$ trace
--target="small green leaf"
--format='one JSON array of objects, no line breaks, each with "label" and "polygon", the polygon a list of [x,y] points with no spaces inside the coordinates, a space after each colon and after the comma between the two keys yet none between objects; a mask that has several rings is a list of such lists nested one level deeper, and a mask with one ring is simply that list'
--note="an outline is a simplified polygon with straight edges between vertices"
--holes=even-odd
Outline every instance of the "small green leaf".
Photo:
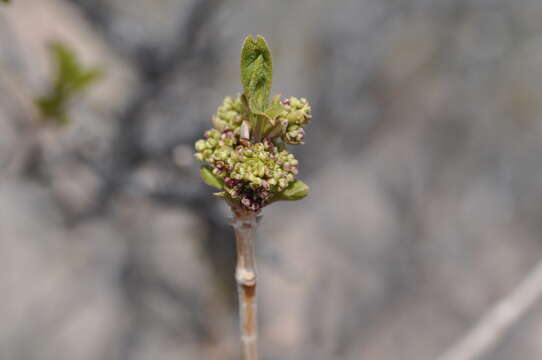
[{"label": "small green leaf", "polygon": [[243,106],[247,112],[250,112],[250,110],[247,96],[244,94],[242,94],[240,98]]},{"label": "small green leaf", "polygon": [[205,183],[220,190],[224,189],[223,188],[223,180],[219,177],[213,173],[210,167],[205,165],[200,167],[200,174]]},{"label": "small green leaf", "polygon": [[263,126],[262,137],[272,136],[271,137],[277,136],[282,128],[282,124],[276,121],[277,117],[285,110],[284,104],[274,102],[270,105],[269,105],[265,112],[261,113],[259,112],[255,113],[267,120]]},{"label": "small green leaf", "polygon": [[282,113],[285,109],[284,105],[281,103],[273,103],[266,109],[265,113],[269,119],[271,119],[273,123],[274,121],[280,113]]},{"label": "small green leaf", "polygon": [[258,111],[254,112],[254,124],[253,126],[255,134],[260,136],[256,138],[257,142],[262,136],[267,136],[271,130],[277,127],[276,119],[284,109],[284,105],[279,103],[273,103],[268,106],[264,113]]},{"label": "small green leaf", "polygon": [[272,104],[279,103],[282,96],[282,94],[278,93],[280,94],[276,94],[271,100],[271,102]]},{"label": "small green leaf", "polygon": [[291,200],[289,201],[299,200],[307,196],[309,191],[309,187],[306,184],[299,180],[295,180],[294,182],[290,184],[287,188],[277,195],[277,200]]},{"label": "small green leaf", "polygon": [[270,51],[264,38],[260,35],[257,35],[256,40],[249,36],[246,38],[242,48],[240,65],[241,71],[241,81],[243,86],[244,94],[247,98],[251,111],[258,111],[263,112],[268,105],[272,82],[272,60]]}]

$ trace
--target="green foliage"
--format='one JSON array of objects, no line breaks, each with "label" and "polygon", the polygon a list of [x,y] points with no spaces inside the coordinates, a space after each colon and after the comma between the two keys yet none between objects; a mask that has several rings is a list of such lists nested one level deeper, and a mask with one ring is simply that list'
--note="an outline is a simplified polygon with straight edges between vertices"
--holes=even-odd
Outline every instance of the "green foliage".
[{"label": "green foliage", "polygon": [[290,184],[287,188],[276,196],[276,200],[287,200],[291,201],[298,200],[302,199],[308,195],[309,188],[306,184],[299,180],[296,180]]},{"label": "green foliage", "polygon": [[70,48],[59,42],[54,42],[50,46],[51,57],[55,67],[55,74],[50,86],[44,95],[36,99],[35,102],[40,112],[44,119],[51,120],[59,126],[66,125],[70,120],[68,114],[68,107],[75,97],[83,93],[102,76],[102,72],[95,68],[87,69],[81,65],[76,55]]},{"label": "green foliage", "polygon": [[10,3],[11,0],[2,0],[2,2],[6,3]]},{"label": "green foliage", "polygon": [[224,186],[223,180],[218,176],[214,174],[213,175],[212,169],[208,166],[204,165],[200,167],[200,174],[205,183],[210,186],[214,187],[220,190],[222,190]]},{"label": "green foliage", "polygon": [[241,80],[244,90],[244,94],[248,100],[248,104],[251,111],[255,111],[264,112],[268,105],[272,82],[272,62],[271,53],[264,38],[259,34],[254,41],[251,35],[245,39],[241,53],[241,59],[240,63],[241,73]]},{"label": "green foliage", "polygon": [[240,66],[244,93],[236,97],[226,97],[212,119],[213,128],[204,133],[204,137],[195,143],[195,156],[198,161],[206,164],[199,169],[204,182],[220,190],[215,195],[224,199],[232,206],[241,207],[249,211],[259,212],[263,207],[280,200],[300,200],[308,195],[309,186],[296,179],[298,172],[298,163],[293,154],[288,152],[287,145],[303,144],[305,132],[304,127],[311,119],[311,109],[306,99],[293,97],[282,100],[280,94],[270,99],[272,79],[272,65],[271,54],[263,37],[259,35],[255,39],[250,36],[246,38],[242,48]]},{"label": "green foliage", "polygon": [[266,110],[264,114],[270,121],[272,123],[274,123],[276,118],[284,111],[285,111],[285,107],[282,103],[278,102],[280,103],[274,103],[270,105],[269,106]]}]

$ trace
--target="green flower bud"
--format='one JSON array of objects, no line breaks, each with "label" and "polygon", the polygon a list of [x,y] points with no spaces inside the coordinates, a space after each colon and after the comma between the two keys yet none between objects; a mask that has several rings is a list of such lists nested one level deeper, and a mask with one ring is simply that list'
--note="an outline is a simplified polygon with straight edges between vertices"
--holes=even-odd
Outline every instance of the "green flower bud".
[{"label": "green flower bud", "polygon": [[305,114],[301,111],[298,110],[290,112],[287,116],[286,116],[288,120],[289,124],[303,124],[305,121]]},{"label": "green flower bud", "polygon": [[227,123],[219,117],[217,117],[216,115],[212,117],[212,123],[214,128],[221,132],[225,130],[227,127]]},{"label": "green flower bud", "polygon": [[218,143],[218,142],[215,138],[211,138],[207,140],[207,147],[212,148],[216,147]]},{"label": "green flower bud", "polygon": [[213,152],[211,149],[205,149],[202,153],[205,158],[210,158],[212,156]]},{"label": "green flower bud", "polygon": [[228,97],[225,98],[222,105],[218,108],[217,112],[213,117],[213,124],[215,128],[220,131],[223,131],[227,129],[235,130],[239,128],[243,120],[244,112],[243,105],[241,101],[240,96],[234,97],[236,98]]},{"label": "green flower bud", "polygon": [[206,141],[201,139],[195,143],[195,147],[198,152],[205,150],[206,146]]}]

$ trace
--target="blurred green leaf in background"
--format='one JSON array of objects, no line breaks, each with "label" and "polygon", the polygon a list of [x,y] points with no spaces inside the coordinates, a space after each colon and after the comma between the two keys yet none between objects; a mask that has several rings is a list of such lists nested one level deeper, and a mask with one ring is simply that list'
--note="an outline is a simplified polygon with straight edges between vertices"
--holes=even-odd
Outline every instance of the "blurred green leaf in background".
[{"label": "blurred green leaf in background", "polygon": [[68,113],[68,107],[75,97],[84,93],[92,85],[103,76],[102,71],[97,68],[86,68],[81,64],[73,50],[59,42],[52,42],[49,47],[51,55],[55,68],[55,72],[54,77],[49,87],[44,95],[36,99],[35,102],[43,118],[52,120],[59,126],[67,125],[70,121]]}]

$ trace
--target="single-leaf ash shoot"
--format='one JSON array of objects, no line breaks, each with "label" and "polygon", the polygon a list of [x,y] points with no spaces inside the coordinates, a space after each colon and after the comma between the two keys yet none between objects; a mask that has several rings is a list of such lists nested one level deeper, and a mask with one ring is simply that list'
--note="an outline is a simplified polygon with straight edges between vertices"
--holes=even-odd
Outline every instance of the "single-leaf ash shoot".
[{"label": "single-leaf ash shoot", "polygon": [[243,94],[233,97],[226,97],[212,119],[213,128],[204,133],[204,137],[195,143],[195,158],[203,164],[200,170],[204,182],[220,190],[214,194],[225,200],[233,211],[232,224],[236,233],[237,255],[236,279],[238,286],[243,360],[257,360],[256,275],[254,253],[254,240],[262,208],[274,202],[282,200],[299,200],[308,195],[308,186],[298,179],[298,162],[288,150],[288,145],[302,145],[305,133],[304,127],[311,121],[311,109],[306,99],[293,97],[283,99],[279,94],[270,99],[272,79],[272,60],[271,53],[264,38],[259,35],[255,39],[250,36],[245,39],[241,53],[240,69]]}]

